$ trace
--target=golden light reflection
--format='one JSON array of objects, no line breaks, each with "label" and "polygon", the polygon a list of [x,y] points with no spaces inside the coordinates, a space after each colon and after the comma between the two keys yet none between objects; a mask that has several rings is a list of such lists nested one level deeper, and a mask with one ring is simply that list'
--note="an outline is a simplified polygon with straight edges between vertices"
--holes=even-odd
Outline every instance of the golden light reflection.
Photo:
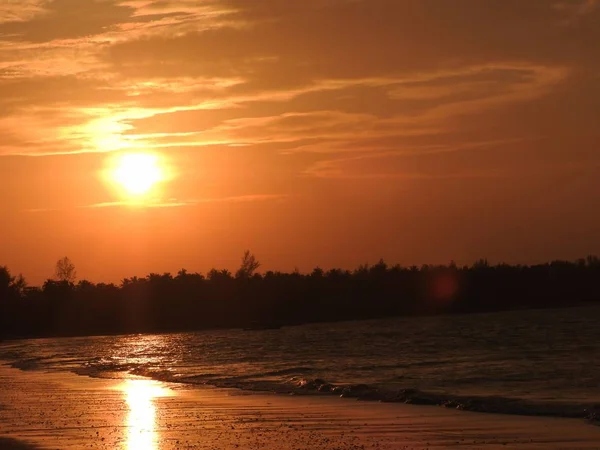
[{"label": "golden light reflection", "polygon": [[135,379],[126,380],[119,388],[125,393],[126,400],[129,410],[126,422],[127,436],[126,450],[153,450],[158,449],[158,434],[156,420],[156,410],[155,399],[171,395],[171,391],[163,387],[161,383],[153,380]]}]

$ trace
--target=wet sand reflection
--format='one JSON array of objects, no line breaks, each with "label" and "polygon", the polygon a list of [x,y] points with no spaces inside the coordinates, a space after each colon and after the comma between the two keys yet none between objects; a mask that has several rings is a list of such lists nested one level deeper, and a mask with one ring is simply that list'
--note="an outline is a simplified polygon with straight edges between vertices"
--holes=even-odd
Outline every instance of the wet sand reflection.
[{"label": "wet sand reflection", "polygon": [[157,450],[158,448],[157,413],[157,409],[155,403],[155,399],[172,395],[170,390],[166,388],[159,382],[153,380],[137,379],[128,379],[119,387],[125,393],[125,399],[129,409],[126,421],[127,433],[127,443],[125,448],[128,450]]}]

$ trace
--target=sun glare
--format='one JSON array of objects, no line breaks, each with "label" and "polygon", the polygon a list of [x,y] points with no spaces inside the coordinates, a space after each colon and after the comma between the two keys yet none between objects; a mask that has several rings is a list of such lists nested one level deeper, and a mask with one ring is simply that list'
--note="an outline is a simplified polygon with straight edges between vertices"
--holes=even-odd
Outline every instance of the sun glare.
[{"label": "sun glare", "polygon": [[129,195],[134,197],[146,194],[152,189],[154,185],[164,179],[164,174],[157,156],[152,154],[138,153],[129,153],[121,156],[116,162],[111,175],[112,180]]}]

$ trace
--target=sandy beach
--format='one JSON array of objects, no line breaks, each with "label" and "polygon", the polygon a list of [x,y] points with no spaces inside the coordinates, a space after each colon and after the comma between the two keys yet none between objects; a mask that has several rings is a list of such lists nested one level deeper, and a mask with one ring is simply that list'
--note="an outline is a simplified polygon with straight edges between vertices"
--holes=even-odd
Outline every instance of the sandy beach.
[{"label": "sandy beach", "polygon": [[84,448],[138,450],[171,449],[401,449],[451,448],[600,449],[600,428],[579,420],[510,416],[464,412],[437,407],[378,403],[317,396],[285,396],[164,383],[143,379],[95,379],[67,373],[25,372],[6,367],[0,367],[0,449],[80,449]]}]

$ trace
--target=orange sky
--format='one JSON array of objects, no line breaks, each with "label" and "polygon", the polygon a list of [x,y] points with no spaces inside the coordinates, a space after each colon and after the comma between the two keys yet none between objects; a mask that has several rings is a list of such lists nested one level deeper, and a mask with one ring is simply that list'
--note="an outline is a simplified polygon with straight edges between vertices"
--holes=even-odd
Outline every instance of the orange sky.
[{"label": "orange sky", "polygon": [[[176,270],[205,271],[214,266],[234,269],[246,247],[254,250],[266,269],[307,271],[316,266],[349,268],[381,258],[404,264],[471,262],[479,258],[517,263],[600,254],[600,2],[591,0],[161,0],[7,0],[0,3],[0,262],[37,285],[52,274],[55,261],[66,254],[75,262],[80,277],[96,281],[117,281],[126,276]],[[134,207],[101,175],[114,151],[158,153],[171,175],[155,186],[150,199]]]}]

